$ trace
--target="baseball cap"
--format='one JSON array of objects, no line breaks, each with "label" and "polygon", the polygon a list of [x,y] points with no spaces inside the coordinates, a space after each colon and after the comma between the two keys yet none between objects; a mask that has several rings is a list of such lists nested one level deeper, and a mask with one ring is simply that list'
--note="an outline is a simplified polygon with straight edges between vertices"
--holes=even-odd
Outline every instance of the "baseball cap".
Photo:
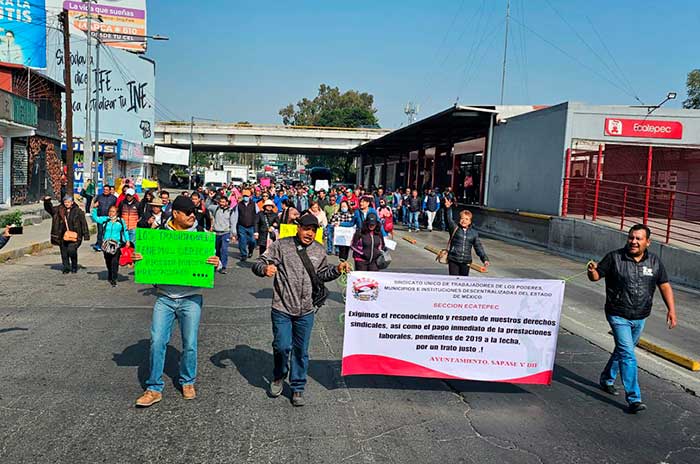
[{"label": "baseball cap", "polygon": [[312,226],[318,228],[319,226],[318,220],[311,212],[306,212],[300,216],[297,220],[297,224],[301,227],[308,226]]},{"label": "baseball cap", "polygon": [[263,204],[263,207],[268,206],[270,206],[275,207],[275,203],[271,200],[267,199]]},{"label": "baseball cap", "polygon": [[192,214],[195,210],[195,206],[191,199],[191,198],[180,195],[176,198],[172,204],[173,211],[180,211],[186,214]]},{"label": "baseball cap", "polygon": [[127,195],[133,195],[131,196],[135,195],[135,190],[132,188],[128,188],[125,193]]},{"label": "baseball cap", "polygon": [[374,225],[378,224],[378,220],[377,216],[373,213],[369,213],[366,218],[365,220],[369,226],[374,224]]}]

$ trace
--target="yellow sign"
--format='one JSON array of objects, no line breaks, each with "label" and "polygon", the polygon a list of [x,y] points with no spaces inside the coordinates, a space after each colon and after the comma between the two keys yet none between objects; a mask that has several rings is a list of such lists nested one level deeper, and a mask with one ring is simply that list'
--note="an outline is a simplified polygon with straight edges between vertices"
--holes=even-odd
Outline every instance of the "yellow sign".
[{"label": "yellow sign", "polygon": [[[297,235],[297,226],[293,224],[280,224],[280,238],[292,237]],[[315,240],[321,244],[323,244],[323,229],[319,227],[317,230]]]}]

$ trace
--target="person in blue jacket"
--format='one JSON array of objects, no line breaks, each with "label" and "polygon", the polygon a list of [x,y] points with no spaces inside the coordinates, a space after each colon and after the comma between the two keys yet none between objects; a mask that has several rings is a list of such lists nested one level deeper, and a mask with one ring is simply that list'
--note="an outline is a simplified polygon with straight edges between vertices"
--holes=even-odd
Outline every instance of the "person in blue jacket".
[{"label": "person in blue jacket", "polygon": [[102,226],[103,232],[103,242],[102,249],[108,274],[108,280],[112,287],[116,287],[117,283],[121,248],[125,245],[130,246],[124,221],[118,217],[116,205],[111,205],[108,210],[108,216],[98,216],[98,208],[93,208],[91,214],[93,221]]}]

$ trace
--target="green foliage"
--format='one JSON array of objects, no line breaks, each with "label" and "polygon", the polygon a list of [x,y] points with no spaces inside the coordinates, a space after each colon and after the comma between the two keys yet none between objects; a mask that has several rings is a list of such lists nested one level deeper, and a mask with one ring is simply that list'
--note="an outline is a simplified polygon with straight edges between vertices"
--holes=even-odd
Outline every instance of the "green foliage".
[{"label": "green foliage", "polygon": [[[296,105],[290,104],[279,111],[285,125],[354,128],[365,127],[379,127],[374,106],[374,96],[368,93],[351,90],[341,93],[338,87],[321,84],[317,96],[311,100],[307,98],[298,101]],[[329,167],[332,171],[334,179],[338,179],[342,181],[351,181],[355,180],[354,160],[353,156],[332,156],[314,155],[308,157],[309,163],[307,167],[324,166]]]},{"label": "green foliage", "polygon": [[23,220],[21,211],[17,210],[13,212],[2,216],[0,216],[0,227],[3,228],[9,225],[13,225],[22,226],[23,224]]},{"label": "green foliage", "polygon": [[683,108],[690,109],[700,109],[700,69],[695,69],[688,73],[687,80],[687,91],[688,97],[683,103]]},{"label": "green foliage", "polygon": [[377,110],[373,107],[374,101],[373,95],[363,92],[361,93],[355,90],[351,90],[341,93],[338,87],[332,87],[321,83],[317,96],[311,100],[304,98],[295,105],[290,104],[279,111],[285,125],[309,126],[342,127],[356,128],[366,126],[376,126],[378,121],[375,115]]}]

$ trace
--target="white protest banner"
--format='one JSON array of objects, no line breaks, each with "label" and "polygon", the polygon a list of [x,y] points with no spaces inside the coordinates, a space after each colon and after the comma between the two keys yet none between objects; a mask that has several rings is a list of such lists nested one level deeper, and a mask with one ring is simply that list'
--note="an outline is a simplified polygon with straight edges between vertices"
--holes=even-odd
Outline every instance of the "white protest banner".
[{"label": "white protest banner", "polygon": [[333,237],[335,246],[350,246],[355,232],[355,227],[334,226],[334,235]]},{"label": "white protest banner", "polygon": [[560,316],[564,293],[564,280],[543,280],[459,277],[451,276],[371,272],[351,272],[347,281],[342,375],[372,374],[472,380],[531,384],[551,384]]}]

